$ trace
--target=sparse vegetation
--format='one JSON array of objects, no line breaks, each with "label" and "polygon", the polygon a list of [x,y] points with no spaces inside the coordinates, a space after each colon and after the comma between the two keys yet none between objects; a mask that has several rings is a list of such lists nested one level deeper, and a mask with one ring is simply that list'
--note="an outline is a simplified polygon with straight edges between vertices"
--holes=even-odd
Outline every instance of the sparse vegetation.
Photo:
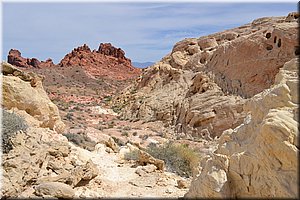
[{"label": "sparse vegetation", "polygon": [[3,153],[7,153],[13,148],[11,140],[16,134],[16,132],[21,131],[26,131],[28,127],[28,126],[24,119],[14,113],[10,113],[8,112],[4,109],[2,109],[3,116],[2,117],[2,124],[3,122],[2,131],[2,145]]},{"label": "sparse vegetation", "polygon": [[122,109],[122,107],[117,106],[113,106],[112,109],[115,113],[120,113]]},{"label": "sparse vegetation", "polygon": [[125,160],[138,160],[139,152],[138,150],[132,150],[134,151],[130,151],[130,152],[125,154],[124,157]]},{"label": "sparse vegetation", "polygon": [[108,125],[108,128],[114,128],[115,124],[115,122],[114,121],[110,121]]},{"label": "sparse vegetation", "polygon": [[133,132],[133,136],[137,136],[137,132],[135,132],[137,131]]},{"label": "sparse vegetation", "polygon": [[93,151],[96,144],[97,143],[93,141],[88,137],[84,134],[83,133],[75,134],[69,133],[65,133],[67,134],[62,134],[67,137],[69,141],[82,148],[86,149],[90,151]]},{"label": "sparse vegetation", "polygon": [[116,143],[120,146],[125,146],[125,142],[124,142],[118,138],[117,138],[113,136],[112,137]]},{"label": "sparse vegetation", "polygon": [[108,102],[112,100],[112,97],[110,96],[105,96],[103,99],[104,102]]},{"label": "sparse vegetation", "polygon": [[68,120],[72,120],[74,115],[72,114],[74,113],[68,112],[66,116],[66,117]]},{"label": "sparse vegetation", "polygon": [[126,126],[122,129],[124,130],[128,130],[126,131],[131,130],[131,127],[130,126]]},{"label": "sparse vegetation", "polygon": [[140,135],[139,138],[143,140],[147,140],[149,136],[150,135],[144,134],[146,135]]},{"label": "sparse vegetation", "polygon": [[200,159],[200,155],[194,150],[190,148],[186,145],[178,144],[176,144],[172,142],[169,142],[161,146],[151,145],[150,144],[146,150],[146,151],[154,157],[165,161],[167,169],[167,170],[175,172],[181,176],[190,177],[197,166]]},{"label": "sparse vegetation", "polygon": [[123,131],[121,135],[124,136],[128,137],[129,135],[127,131],[124,131],[124,133]]}]

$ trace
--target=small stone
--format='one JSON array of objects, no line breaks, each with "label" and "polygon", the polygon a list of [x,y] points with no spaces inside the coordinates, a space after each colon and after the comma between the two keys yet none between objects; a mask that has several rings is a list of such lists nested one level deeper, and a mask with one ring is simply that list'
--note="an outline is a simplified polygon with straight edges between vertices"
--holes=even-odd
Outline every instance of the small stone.
[{"label": "small stone", "polygon": [[189,186],[187,186],[187,182],[183,180],[177,180],[177,187],[180,189],[185,189]]}]

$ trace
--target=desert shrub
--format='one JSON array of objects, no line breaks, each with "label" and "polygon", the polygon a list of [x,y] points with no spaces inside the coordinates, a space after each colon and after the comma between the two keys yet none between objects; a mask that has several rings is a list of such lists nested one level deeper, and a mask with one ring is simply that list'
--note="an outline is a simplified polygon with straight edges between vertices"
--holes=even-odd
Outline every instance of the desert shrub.
[{"label": "desert shrub", "polygon": [[128,137],[129,135],[127,131],[125,131],[121,133],[121,136],[124,136]]},{"label": "desert shrub", "polygon": [[137,132],[135,132],[137,131],[133,132],[133,136],[137,136]]},{"label": "desert shrub", "polygon": [[118,106],[112,106],[112,110],[116,113],[120,113],[122,109],[122,107]]},{"label": "desert shrub", "polygon": [[93,141],[88,137],[84,134],[80,134],[64,133],[66,134],[62,134],[67,137],[68,141],[69,141],[82,148],[86,149],[90,151],[93,151],[96,144],[97,143]]},{"label": "desert shrub", "polygon": [[139,138],[143,140],[147,140],[149,136],[150,135],[144,134],[146,135],[140,135]]},{"label": "desert shrub", "polygon": [[69,112],[68,112],[66,116],[66,117],[68,120],[72,120],[74,115],[73,113]]},{"label": "desert shrub", "polygon": [[101,131],[103,131],[105,128],[105,126],[101,125],[97,125],[97,129]]},{"label": "desert shrub", "polygon": [[78,106],[76,106],[75,105],[74,110],[80,110],[82,109]]},{"label": "desert shrub", "polygon": [[25,120],[16,114],[14,113],[10,113],[3,109],[2,110],[2,143],[3,153],[7,153],[13,148],[11,140],[16,134],[16,132],[21,131],[19,130],[26,131],[28,127],[28,126]]},{"label": "desert shrub", "polygon": [[112,124],[108,124],[108,128],[113,128],[115,126]]},{"label": "desert shrub", "polygon": [[129,153],[125,153],[124,158],[126,160],[138,160],[139,155],[139,151],[138,150],[135,150],[131,151]]},{"label": "desert shrub", "polygon": [[105,96],[103,99],[104,102],[108,102],[112,100],[112,97],[110,96]]},{"label": "desert shrub", "polygon": [[130,126],[127,126],[123,127],[123,130],[131,130],[131,127]]},{"label": "desert shrub", "polygon": [[108,125],[108,128],[113,128],[115,126],[115,122],[114,121],[110,121]]},{"label": "desert shrub", "polygon": [[200,155],[194,150],[190,148],[186,145],[178,144],[174,144],[173,142],[169,142],[165,144],[160,146],[153,145],[149,145],[147,149],[146,150],[149,154],[158,159],[164,160],[166,164],[167,170],[170,171],[174,172],[181,176],[190,177],[196,168],[198,164],[200,157]]},{"label": "desert shrub", "polygon": [[118,145],[119,146],[125,146],[126,145],[125,142],[124,142],[118,138],[117,138],[113,136],[112,137],[114,140]]}]

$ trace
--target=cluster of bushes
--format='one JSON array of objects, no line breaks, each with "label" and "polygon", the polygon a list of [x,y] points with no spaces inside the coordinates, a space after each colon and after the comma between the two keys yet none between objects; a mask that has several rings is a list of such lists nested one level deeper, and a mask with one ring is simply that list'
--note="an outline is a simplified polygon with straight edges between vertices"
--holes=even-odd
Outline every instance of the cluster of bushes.
[{"label": "cluster of bushes", "polygon": [[86,149],[90,151],[93,151],[95,147],[96,144],[97,143],[93,141],[87,136],[83,133],[74,134],[72,133],[64,133],[66,134],[62,134],[67,137],[68,141],[69,141],[82,148]]},{"label": "cluster of bushes", "polygon": [[19,116],[17,114],[8,112],[4,109],[2,109],[2,145],[3,153],[8,153],[13,147],[11,139],[15,136],[18,131],[26,131],[28,127],[28,126],[25,120]]},{"label": "cluster of bushes", "polygon": [[195,169],[196,169],[200,159],[200,155],[193,149],[189,148],[188,145],[178,144],[176,144],[172,142],[168,142],[163,145],[159,146],[158,146],[154,144],[148,146],[146,150],[149,154],[158,159],[164,160],[168,171],[174,172],[181,176],[188,177],[192,176],[193,173]]},{"label": "cluster of bushes", "polygon": [[[200,160],[200,155],[195,150],[188,147],[188,145],[178,144],[176,144],[172,142],[168,142],[163,145],[159,146],[156,145],[152,143],[145,149],[143,149],[155,158],[162,160],[164,160],[167,169],[165,170],[170,171],[176,173],[181,176],[186,177],[191,177],[197,168],[198,164]],[[126,153],[124,158],[127,160],[138,160],[138,150],[134,151],[129,152],[131,153]]]}]

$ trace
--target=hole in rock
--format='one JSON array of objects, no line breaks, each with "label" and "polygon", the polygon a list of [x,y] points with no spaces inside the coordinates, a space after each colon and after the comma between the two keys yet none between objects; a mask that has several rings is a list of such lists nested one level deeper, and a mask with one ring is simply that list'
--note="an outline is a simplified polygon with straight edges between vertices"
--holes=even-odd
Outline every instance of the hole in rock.
[{"label": "hole in rock", "polygon": [[266,49],[268,50],[272,50],[273,48],[273,46],[271,45],[267,45]]},{"label": "hole in rock", "polygon": [[281,47],[281,39],[279,39],[278,42],[277,46],[280,47]]},{"label": "hole in rock", "polygon": [[201,64],[203,64],[207,61],[206,60],[205,58],[201,58],[200,61]]},{"label": "hole in rock", "polygon": [[274,43],[276,43],[277,39],[276,35],[274,38]]},{"label": "hole in rock", "polygon": [[300,47],[298,46],[296,47],[295,48],[295,55],[300,55]]},{"label": "hole in rock", "polygon": [[271,33],[267,33],[266,36],[267,40],[268,39],[271,37]]}]

